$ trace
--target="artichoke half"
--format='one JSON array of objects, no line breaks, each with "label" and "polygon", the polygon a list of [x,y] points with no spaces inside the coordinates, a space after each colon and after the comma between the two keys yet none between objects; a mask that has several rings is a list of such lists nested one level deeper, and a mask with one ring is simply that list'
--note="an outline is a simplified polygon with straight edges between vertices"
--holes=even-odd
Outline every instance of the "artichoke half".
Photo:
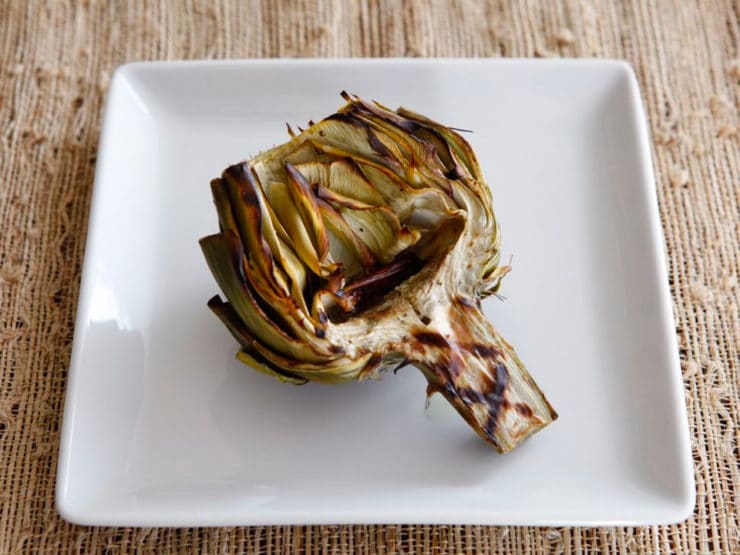
[{"label": "artichoke half", "polygon": [[334,114],[296,134],[288,127],[292,140],[229,168],[210,183],[219,219],[220,233],[200,239],[207,263],[228,303],[215,296],[207,303],[242,346],[237,358],[255,369],[295,385],[310,381],[334,383],[378,377],[381,372],[411,363],[420,369],[428,381],[427,396],[439,391],[479,435],[501,453],[509,450],[558,417],[511,347],[490,324],[480,310],[480,299],[496,292],[509,267],[500,264],[499,229],[492,210],[492,199],[471,146],[454,130],[406,109],[393,110],[342,92],[346,104]]}]

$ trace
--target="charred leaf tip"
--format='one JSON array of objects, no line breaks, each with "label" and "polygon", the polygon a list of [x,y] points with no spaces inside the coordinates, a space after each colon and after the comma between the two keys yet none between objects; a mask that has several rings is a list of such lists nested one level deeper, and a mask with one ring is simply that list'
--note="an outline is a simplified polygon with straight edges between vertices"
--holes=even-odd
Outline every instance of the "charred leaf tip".
[{"label": "charred leaf tip", "polygon": [[218,234],[213,234],[200,238],[199,241],[201,248],[205,248],[211,243],[215,241],[220,240],[223,235],[222,233],[216,233]]},{"label": "charred leaf tip", "polygon": [[244,161],[239,163],[231,165],[224,170],[223,174],[223,178],[231,177],[233,179],[237,180],[241,180],[245,179],[247,174],[250,167],[248,161]]}]

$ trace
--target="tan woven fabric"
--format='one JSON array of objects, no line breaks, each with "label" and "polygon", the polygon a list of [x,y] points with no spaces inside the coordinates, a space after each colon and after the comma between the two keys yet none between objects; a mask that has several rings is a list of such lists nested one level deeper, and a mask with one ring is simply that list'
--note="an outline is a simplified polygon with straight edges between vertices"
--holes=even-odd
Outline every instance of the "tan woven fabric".
[{"label": "tan woven fabric", "polygon": [[[740,553],[740,395],[738,346],[740,342],[740,167],[738,117],[740,90],[740,5],[730,0],[623,1],[569,0],[564,2],[390,1],[201,2],[33,2],[0,0],[0,552],[219,552],[504,553]],[[122,529],[77,527],[62,522],[54,511],[53,499],[59,432],[103,99],[112,69],[131,60],[279,56],[571,56],[625,58],[634,64],[647,106],[653,135],[661,215],[667,241],[670,274],[692,434],[698,493],[695,514],[686,524],[656,527],[600,529],[558,529],[437,526],[269,527],[218,529]]]}]

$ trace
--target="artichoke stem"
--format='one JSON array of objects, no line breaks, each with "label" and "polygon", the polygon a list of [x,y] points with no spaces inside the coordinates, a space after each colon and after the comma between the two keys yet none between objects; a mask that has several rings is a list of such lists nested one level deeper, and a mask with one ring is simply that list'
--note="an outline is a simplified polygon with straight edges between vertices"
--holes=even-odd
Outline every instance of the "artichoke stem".
[{"label": "artichoke stem", "polygon": [[[511,450],[528,437],[557,419],[557,415],[512,348],[494,328],[474,303],[459,299],[450,305],[448,318],[430,319],[428,324],[413,331],[411,340],[406,343],[404,350],[408,360],[423,372],[428,381],[427,396],[440,392],[476,432],[501,453]],[[441,323],[435,327],[436,320]]]}]

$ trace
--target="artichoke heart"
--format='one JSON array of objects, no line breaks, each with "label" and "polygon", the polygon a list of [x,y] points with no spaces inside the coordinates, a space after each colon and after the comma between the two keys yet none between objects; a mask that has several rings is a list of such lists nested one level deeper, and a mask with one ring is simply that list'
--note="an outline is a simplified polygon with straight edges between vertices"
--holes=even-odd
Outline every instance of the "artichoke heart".
[{"label": "artichoke heart", "polygon": [[440,392],[481,437],[499,451],[505,453],[558,417],[513,350],[481,313],[479,300],[496,292],[509,267],[500,263],[500,236],[490,194],[471,146],[454,130],[406,109],[394,110],[343,92],[346,103],[334,114],[296,134],[289,141],[227,169],[211,185],[221,231],[200,241],[207,263],[227,301],[216,296],[207,303],[240,344],[239,360],[263,373],[298,385],[309,381],[336,383],[379,376],[382,371],[412,363],[428,380],[427,396]]}]

